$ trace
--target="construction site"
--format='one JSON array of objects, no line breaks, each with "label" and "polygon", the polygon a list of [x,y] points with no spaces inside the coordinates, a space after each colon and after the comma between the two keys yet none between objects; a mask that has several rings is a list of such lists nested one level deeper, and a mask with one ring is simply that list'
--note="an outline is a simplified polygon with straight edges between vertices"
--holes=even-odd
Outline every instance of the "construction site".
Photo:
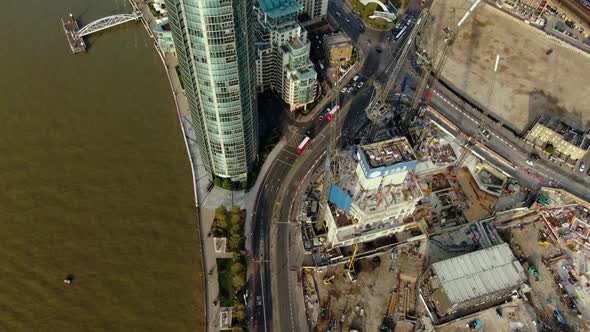
[{"label": "construction site", "polygon": [[[416,283],[422,269],[424,254],[424,242],[416,242],[411,244],[398,247],[391,251],[356,260],[352,257],[343,264],[323,268],[314,272],[308,269],[305,273],[306,287],[313,285],[313,291],[307,291],[314,296],[306,296],[306,307],[312,331],[325,331],[332,330],[347,331],[351,330],[366,331],[392,330],[397,326],[410,326],[412,331],[417,319],[417,300]],[[355,273],[355,277],[351,279],[350,272]]]},{"label": "construction site", "polygon": [[[590,72],[590,56],[569,46],[562,45],[555,42],[543,32],[505,13],[489,4],[482,2],[475,11],[472,18],[463,24],[457,34],[455,44],[442,71],[441,78],[451,86],[461,92],[517,132],[524,133],[540,115],[545,113],[557,116],[572,126],[586,130],[590,129],[590,112],[588,112],[587,100],[578,97],[590,95],[590,87],[587,83],[587,78],[579,73]],[[433,56],[440,53],[443,42],[445,28],[456,29],[456,25],[465,11],[473,4],[469,0],[435,0],[431,8],[431,19],[426,27],[427,33],[420,46]],[[498,71],[494,71],[497,56],[499,56]]]}]

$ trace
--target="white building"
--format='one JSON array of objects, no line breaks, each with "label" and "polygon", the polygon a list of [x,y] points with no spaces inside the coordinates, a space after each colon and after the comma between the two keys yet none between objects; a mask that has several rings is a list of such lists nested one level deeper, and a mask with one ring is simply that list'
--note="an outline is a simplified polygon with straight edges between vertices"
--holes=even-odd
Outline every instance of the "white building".
[{"label": "white building", "polygon": [[317,92],[317,73],[314,69],[313,63],[309,60],[310,47],[311,45],[307,38],[307,31],[295,20],[302,6],[294,0],[259,0],[259,5],[255,9],[258,22],[256,30],[257,61],[256,59],[257,85],[260,92],[269,89],[278,93],[289,106],[290,110],[305,109],[309,103],[314,102]]},{"label": "white building", "polygon": [[303,7],[303,12],[309,16],[311,20],[321,19],[327,15],[328,4],[328,0],[297,0]]},{"label": "white building", "polygon": [[351,168],[341,170],[340,181],[337,185],[332,185],[329,195],[329,207],[326,211],[325,222],[328,230],[327,241],[333,247],[347,246],[356,243],[370,241],[419,226],[411,217],[416,205],[422,197],[422,193],[412,174],[417,162],[413,151],[405,136],[392,139],[368,145],[361,146],[356,153],[356,160]]}]

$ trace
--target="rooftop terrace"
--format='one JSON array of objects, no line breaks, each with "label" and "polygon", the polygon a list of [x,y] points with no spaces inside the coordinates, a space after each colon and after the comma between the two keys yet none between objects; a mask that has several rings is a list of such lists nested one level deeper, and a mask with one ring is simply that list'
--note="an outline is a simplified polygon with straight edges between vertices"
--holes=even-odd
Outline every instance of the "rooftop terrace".
[{"label": "rooftop terrace", "polygon": [[303,6],[295,0],[259,0],[260,5],[265,14],[269,16],[274,18],[295,13],[299,11]]},{"label": "rooftop terrace", "polygon": [[388,167],[399,163],[417,160],[409,143],[405,137],[399,137],[394,139],[366,145],[360,147],[360,151],[365,157],[370,167],[373,168]]}]

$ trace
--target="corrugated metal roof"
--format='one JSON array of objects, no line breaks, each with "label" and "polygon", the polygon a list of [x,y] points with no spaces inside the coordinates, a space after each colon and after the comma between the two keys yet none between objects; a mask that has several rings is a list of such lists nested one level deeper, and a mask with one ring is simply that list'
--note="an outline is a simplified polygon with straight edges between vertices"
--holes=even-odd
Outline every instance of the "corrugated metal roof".
[{"label": "corrugated metal roof", "polygon": [[508,245],[505,243],[499,245],[456,257],[433,264],[432,267],[451,303],[458,303],[485,295],[504,289],[516,287],[523,283],[527,279],[524,270],[520,264],[515,258]]}]

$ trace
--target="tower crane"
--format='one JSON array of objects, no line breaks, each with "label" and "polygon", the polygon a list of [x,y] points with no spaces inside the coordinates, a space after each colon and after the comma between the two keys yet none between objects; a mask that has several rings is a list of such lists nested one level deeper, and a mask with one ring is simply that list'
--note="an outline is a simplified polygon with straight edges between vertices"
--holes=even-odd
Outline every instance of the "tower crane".
[{"label": "tower crane", "polygon": [[[454,30],[448,27],[444,28],[445,37],[442,50],[434,71],[431,71],[433,63],[427,64],[419,83],[416,89],[414,98],[409,111],[406,115],[404,119],[402,128],[408,128],[410,124],[413,120],[418,110],[420,102],[425,93],[432,89],[433,85],[438,81],[458,34],[463,24],[470,16],[481,2],[481,0],[475,0],[469,9],[465,13],[456,25]],[[434,56],[431,60],[435,60]]]},{"label": "tower crane", "polygon": [[386,84],[375,93],[367,109],[367,116],[373,123],[377,122],[390,110],[391,106],[387,102],[387,98],[394,86],[398,75],[405,62],[408,54],[417,35],[420,33],[429,17],[429,9],[422,10],[418,19],[406,42],[404,44],[400,52],[394,67],[388,77]]},{"label": "tower crane", "polygon": [[340,70],[337,71],[336,83],[335,83],[331,93],[331,107],[332,111],[337,108],[338,111],[334,111],[335,117],[332,118],[328,124],[329,144],[326,151],[326,155],[324,163],[324,174],[322,194],[320,201],[317,223],[319,228],[323,227],[325,219],[325,214],[328,209],[328,197],[331,185],[332,184],[337,182],[339,177],[338,162],[338,158],[336,154],[336,148],[337,132],[340,128],[340,120],[341,116],[338,116],[340,105],[340,92],[337,85],[340,79]]}]

